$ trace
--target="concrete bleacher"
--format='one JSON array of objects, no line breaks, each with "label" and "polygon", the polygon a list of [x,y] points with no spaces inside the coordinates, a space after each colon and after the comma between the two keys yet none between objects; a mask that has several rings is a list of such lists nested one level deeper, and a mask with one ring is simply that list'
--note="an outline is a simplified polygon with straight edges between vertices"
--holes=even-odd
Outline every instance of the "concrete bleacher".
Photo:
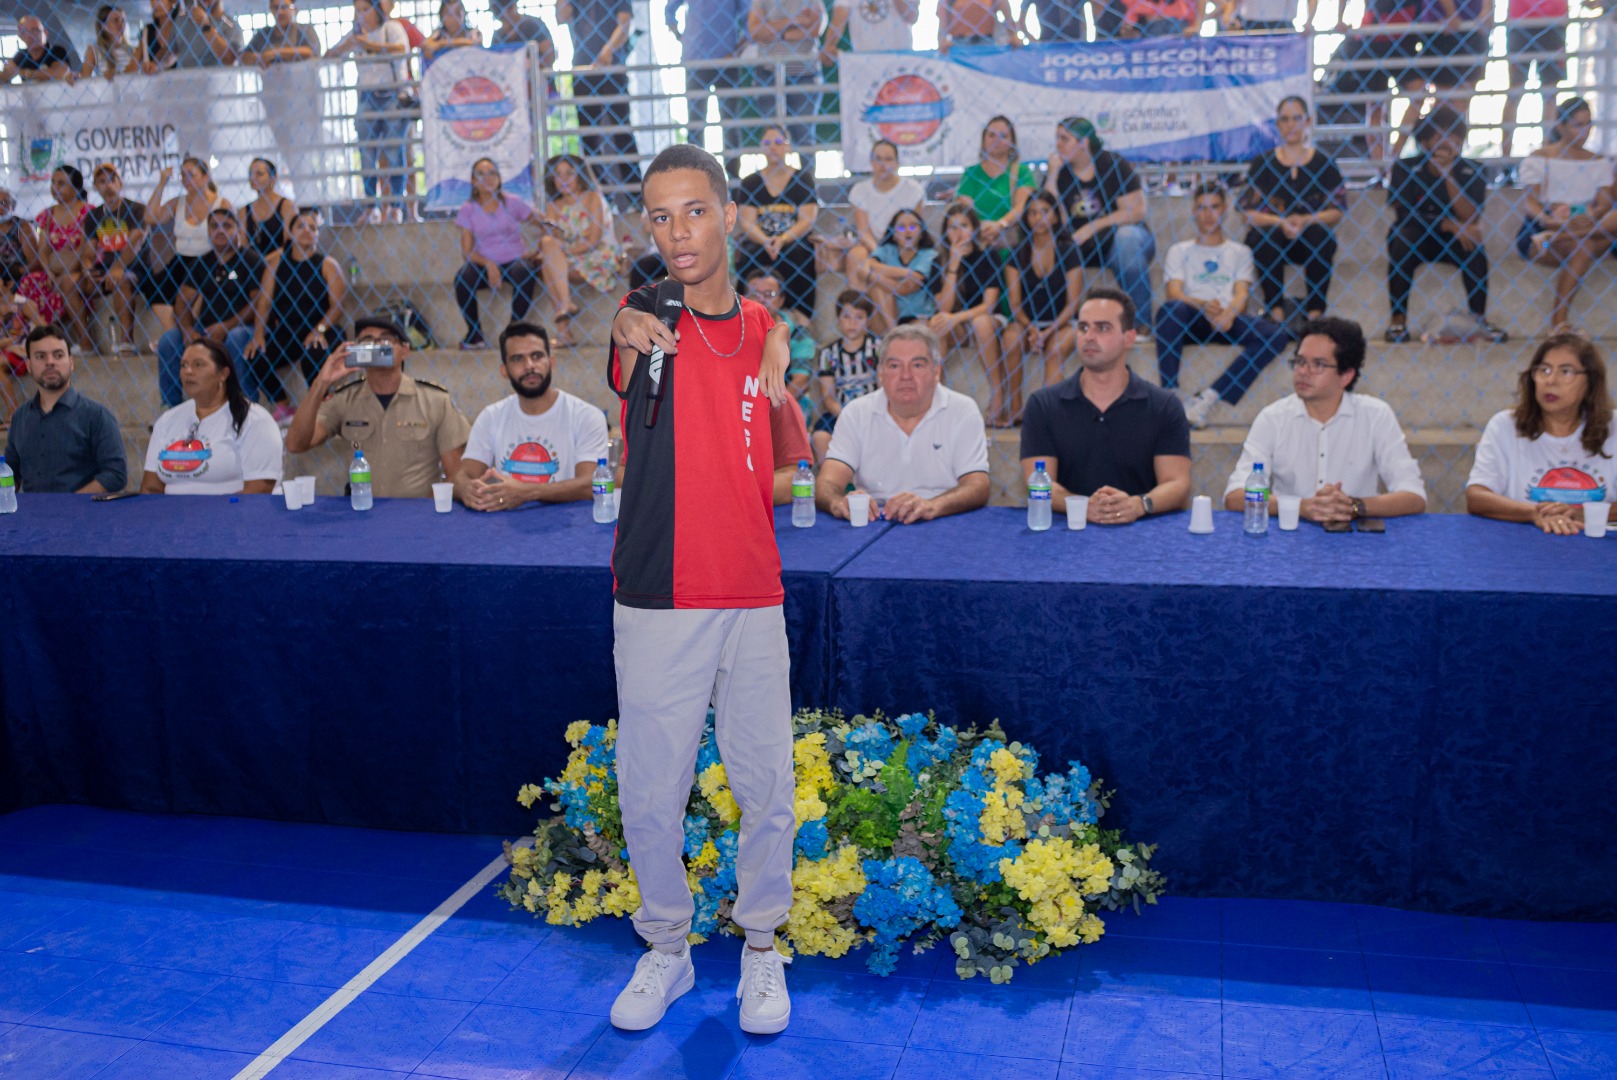
[{"label": "concrete bleacher", "polygon": [[[1489,416],[1513,402],[1517,375],[1536,338],[1543,336],[1549,305],[1549,270],[1524,263],[1512,248],[1519,195],[1511,190],[1492,192],[1488,208],[1492,295],[1489,317],[1513,334],[1508,345],[1384,345],[1379,338],[1386,321],[1384,236],[1390,219],[1381,190],[1353,192],[1347,217],[1337,231],[1340,246],[1331,310],[1362,322],[1372,342],[1361,389],[1389,401],[1401,419],[1428,482],[1431,510],[1463,510],[1463,486],[1476,438]],[[452,279],[461,262],[457,229],[449,222],[328,227],[324,246],[342,261],[359,254],[360,273],[347,304],[351,318],[385,303],[409,300],[427,318],[443,348],[415,355],[410,373],[448,386],[468,417],[509,391],[494,352],[468,353],[453,348],[463,329],[453,297]],[[80,390],[112,407],[122,420],[135,479],[149,426],[159,412],[155,359],[148,355],[133,358],[85,357],[79,363]],[[1290,392],[1290,372],[1279,360],[1261,376],[1239,407],[1215,409],[1213,426],[1193,438],[1193,489],[1218,496],[1252,418],[1264,405]],[[616,400],[603,383],[607,321],[618,300],[580,285],[575,296],[583,311],[574,324],[578,347],[558,352],[556,384],[607,410],[616,419]],[[1464,305],[1457,270],[1434,266],[1420,271],[1411,317],[1412,328]],[[1161,257],[1174,240],[1193,235],[1189,198],[1154,197],[1149,204],[1159,252],[1153,275],[1160,296]],[[1609,260],[1590,272],[1574,316],[1596,338],[1607,334],[1614,281]],[[1019,502],[1018,431],[990,432],[995,503]],[[327,495],[342,491],[344,455],[331,448],[287,460],[288,475],[315,473]],[[1180,385],[1188,393],[1211,381],[1234,352],[1225,346],[1187,349]],[[946,363],[948,385],[987,401],[985,374],[975,356],[956,350]],[[813,324],[819,340],[834,336],[834,297],[844,284],[840,274],[823,275]],[[508,319],[508,298],[483,296],[484,327],[489,336]],[[1142,338],[1132,360],[1136,372],[1156,378],[1153,345]],[[639,241],[639,221],[631,215],[619,219],[616,233]],[[541,295],[533,315],[548,323],[554,308]],[[1229,233],[1239,239],[1245,229],[1232,213]],[[927,217],[936,225],[943,207],[929,203]],[[1041,375],[1034,369],[1023,384],[1031,392]],[[834,225],[839,207],[827,207],[822,214]]]}]

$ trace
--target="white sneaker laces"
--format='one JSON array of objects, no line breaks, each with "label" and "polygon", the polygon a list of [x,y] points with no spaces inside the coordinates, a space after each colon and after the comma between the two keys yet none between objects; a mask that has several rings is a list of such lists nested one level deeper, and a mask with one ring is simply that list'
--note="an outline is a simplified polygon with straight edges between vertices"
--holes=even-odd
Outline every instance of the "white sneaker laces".
[{"label": "white sneaker laces", "polygon": [[677,958],[652,948],[638,963],[634,976],[627,991],[634,994],[651,994],[660,995],[664,992],[663,977]]},{"label": "white sneaker laces", "polygon": [[780,987],[777,975],[780,963],[789,962],[778,954],[748,950],[747,986],[744,991],[747,995],[768,998],[779,997]]}]

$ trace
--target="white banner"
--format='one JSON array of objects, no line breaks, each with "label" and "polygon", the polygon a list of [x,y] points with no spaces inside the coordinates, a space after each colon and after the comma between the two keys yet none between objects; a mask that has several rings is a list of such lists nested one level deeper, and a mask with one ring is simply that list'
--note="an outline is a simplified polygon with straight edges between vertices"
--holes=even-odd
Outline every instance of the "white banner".
[{"label": "white banner", "polygon": [[421,81],[424,154],[428,209],[455,209],[471,197],[470,168],[478,159],[489,158],[499,167],[505,191],[528,202],[534,201],[533,130],[529,97],[528,50],[461,48],[444,53],[428,67]]},{"label": "white banner", "polygon": [[843,53],[840,62],[843,145],[853,167],[862,169],[870,144],[883,137],[899,145],[904,163],[965,167],[980,161],[980,131],[996,113],[1015,118],[1022,160],[1043,160],[1054,151],[1054,127],[1066,116],[1090,118],[1107,147],[1137,162],[1243,161],[1275,144],[1273,120],[1280,98],[1293,94],[1312,100],[1307,35],[1287,34],[1220,38],[1162,38],[1088,44],[1057,44],[1010,48],[990,46],[953,48],[945,57],[930,53]]},{"label": "white banner", "polygon": [[[0,167],[18,202],[18,213],[30,217],[51,204],[50,175],[63,162],[80,168],[88,188],[95,165],[109,160],[120,166],[128,199],[146,201],[162,168],[175,166],[189,154],[209,162],[218,188],[237,206],[255,197],[246,182],[250,160],[260,156],[276,163],[281,193],[307,203],[332,204],[351,198],[356,162],[351,149],[352,125],[338,114],[347,93],[323,90],[323,82],[340,83],[343,66],[302,62],[261,70],[253,68],[177,71],[159,75],[0,87]],[[169,193],[180,194],[178,183],[170,183]]]}]

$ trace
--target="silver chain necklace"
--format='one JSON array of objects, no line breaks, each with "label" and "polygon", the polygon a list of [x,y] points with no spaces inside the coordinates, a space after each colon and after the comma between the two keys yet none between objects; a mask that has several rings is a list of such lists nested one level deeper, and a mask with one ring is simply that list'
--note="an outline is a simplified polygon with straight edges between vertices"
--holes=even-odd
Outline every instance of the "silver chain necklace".
[{"label": "silver chain necklace", "polygon": [[735,349],[728,353],[721,353],[713,346],[702,328],[703,319],[692,310],[691,314],[699,335],[709,350],[715,357],[723,359],[736,356],[745,345],[745,321],[744,312],[739,310],[738,299],[732,288],[732,307],[737,309],[741,325],[740,339]]}]

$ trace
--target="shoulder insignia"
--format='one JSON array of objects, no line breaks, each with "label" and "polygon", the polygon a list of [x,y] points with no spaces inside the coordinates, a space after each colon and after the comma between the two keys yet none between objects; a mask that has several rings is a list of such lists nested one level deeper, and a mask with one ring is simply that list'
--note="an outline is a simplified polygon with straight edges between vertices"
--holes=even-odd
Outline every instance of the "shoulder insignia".
[{"label": "shoulder insignia", "polygon": [[365,381],[365,375],[361,374],[345,382],[340,384],[335,387],[328,393],[328,397],[334,397],[337,395],[364,385]]},{"label": "shoulder insignia", "polygon": [[435,390],[445,394],[450,394],[447,388],[437,383],[416,377],[413,377],[417,386]]}]

